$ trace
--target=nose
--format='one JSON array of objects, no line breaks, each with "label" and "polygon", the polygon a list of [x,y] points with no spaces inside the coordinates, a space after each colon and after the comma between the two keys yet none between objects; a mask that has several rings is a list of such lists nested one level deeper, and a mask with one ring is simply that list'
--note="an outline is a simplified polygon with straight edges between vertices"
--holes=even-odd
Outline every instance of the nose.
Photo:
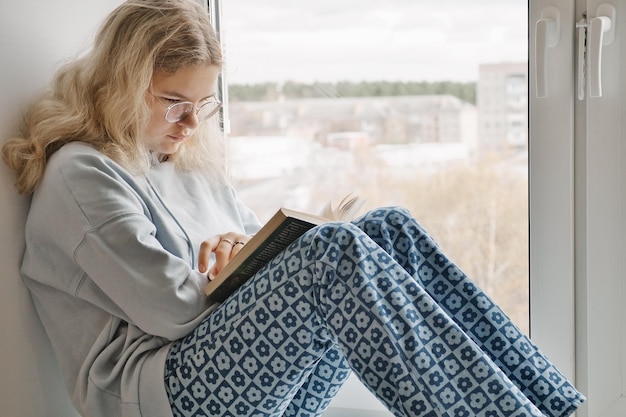
[{"label": "nose", "polygon": [[178,122],[178,125],[183,126],[190,129],[195,129],[199,126],[200,122],[197,113],[194,108],[185,118]]}]

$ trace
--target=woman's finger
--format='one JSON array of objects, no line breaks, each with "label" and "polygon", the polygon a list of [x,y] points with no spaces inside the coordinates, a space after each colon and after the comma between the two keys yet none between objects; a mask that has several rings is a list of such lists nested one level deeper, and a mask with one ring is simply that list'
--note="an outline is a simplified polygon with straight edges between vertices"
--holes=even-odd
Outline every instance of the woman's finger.
[{"label": "woman's finger", "polygon": [[206,240],[201,243],[198,258],[198,270],[203,273],[208,272],[208,267],[210,260],[211,255],[220,241],[221,237],[219,236],[214,236]]},{"label": "woman's finger", "polygon": [[[240,251],[250,239],[249,236],[231,233],[220,235],[216,235],[202,242],[200,249],[198,264],[199,271],[203,273],[208,272],[210,280],[221,271],[226,264]],[[215,253],[215,262],[210,271],[208,271],[208,265],[210,260],[211,253]]]}]

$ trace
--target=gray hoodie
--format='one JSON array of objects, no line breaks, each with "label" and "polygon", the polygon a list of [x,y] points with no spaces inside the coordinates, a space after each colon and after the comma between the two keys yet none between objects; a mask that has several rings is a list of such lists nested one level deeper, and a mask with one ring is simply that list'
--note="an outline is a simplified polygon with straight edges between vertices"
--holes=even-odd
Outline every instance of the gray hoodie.
[{"label": "gray hoodie", "polygon": [[170,161],[157,165],[145,176],[135,176],[90,146],[82,143],[71,143],[56,152],[49,160],[44,177],[33,198],[26,226],[26,250],[22,265],[24,282],[31,292],[36,308],[52,344],[73,403],[82,415],[93,417],[129,416],[172,417],[163,380],[165,359],[171,342],[190,333],[214,307],[207,304],[202,290],[208,279],[197,270],[197,255],[202,240],[231,230],[253,235],[260,227],[256,216],[240,202],[230,186],[220,185],[201,174],[178,172]]}]

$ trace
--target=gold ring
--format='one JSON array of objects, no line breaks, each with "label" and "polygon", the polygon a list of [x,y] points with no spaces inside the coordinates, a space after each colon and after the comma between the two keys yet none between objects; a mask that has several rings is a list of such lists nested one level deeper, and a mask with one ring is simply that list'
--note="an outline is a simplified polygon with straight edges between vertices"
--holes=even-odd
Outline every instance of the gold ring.
[{"label": "gold ring", "polygon": [[245,246],[245,242],[241,241],[237,241],[232,245],[234,246],[239,244],[243,246],[244,244]]},{"label": "gold ring", "polygon": [[232,246],[234,246],[234,244],[231,240],[227,239],[223,238],[225,239],[221,239],[220,242],[220,243],[223,242],[229,243]]}]

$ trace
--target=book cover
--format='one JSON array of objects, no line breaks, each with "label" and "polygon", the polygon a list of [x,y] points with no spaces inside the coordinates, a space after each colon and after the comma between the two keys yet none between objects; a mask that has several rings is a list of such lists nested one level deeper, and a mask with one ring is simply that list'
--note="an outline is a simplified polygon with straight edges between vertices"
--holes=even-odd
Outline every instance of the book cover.
[{"label": "book cover", "polygon": [[283,208],[280,208],[276,213],[259,231],[205,287],[205,293],[211,302],[223,302],[226,298],[273,258],[301,235],[315,226],[328,221],[326,218]]},{"label": "book cover", "polygon": [[364,204],[365,200],[349,194],[335,207],[329,202],[322,212],[321,216],[306,213],[281,207],[264,226],[246,244],[205,287],[204,291],[210,302],[222,302],[260,269],[296,239],[315,226],[330,221],[348,221],[353,219]]}]

